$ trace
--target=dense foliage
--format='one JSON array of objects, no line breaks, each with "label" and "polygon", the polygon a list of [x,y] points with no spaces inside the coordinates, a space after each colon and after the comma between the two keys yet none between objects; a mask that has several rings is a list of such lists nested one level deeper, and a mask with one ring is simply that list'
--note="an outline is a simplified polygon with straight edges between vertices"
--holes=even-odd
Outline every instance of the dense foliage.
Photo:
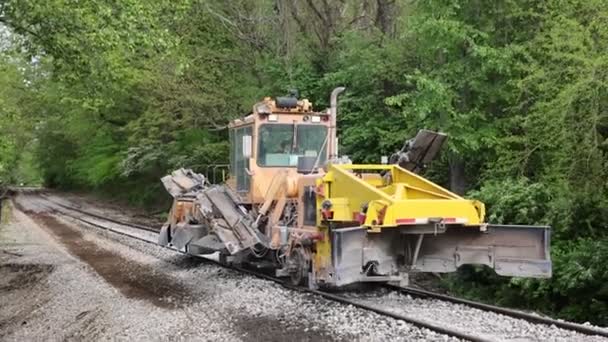
[{"label": "dense foliage", "polygon": [[450,135],[449,146],[426,176],[454,190],[485,201],[492,222],[552,225],[554,277],[549,280],[504,279],[472,267],[446,279],[446,285],[459,292],[502,303],[540,309],[560,317],[608,324],[608,132],[608,4],[602,0],[461,0],[439,1],[383,0],[333,0],[141,1],[0,0],[0,173],[4,183],[44,183],[49,186],[72,189],[97,189],[147,205],[165,201],[157,178],[175,167],[186,166],[204,171],[206,166],[227,161],[227,120],[246,114],[257,99],[296,88],[320,107],[327,105],[329,91],[338,84],[347,86],[339,116],[341,151],[357,162],[376,161],[396,148],[420,128],[440,129]]}]

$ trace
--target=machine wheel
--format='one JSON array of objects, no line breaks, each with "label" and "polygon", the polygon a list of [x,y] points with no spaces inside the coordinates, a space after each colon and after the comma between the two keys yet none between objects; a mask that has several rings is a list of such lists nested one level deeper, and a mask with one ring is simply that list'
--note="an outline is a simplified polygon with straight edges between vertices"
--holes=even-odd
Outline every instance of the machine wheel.
[{"label": "machine wheel", "polygon": [[290,278],[290,283],[297,286],[305,284],[308,277],[309,265],[309,260],[308,256],[303,247],[295,247],[291,252],[287,260],[287,266]]}]

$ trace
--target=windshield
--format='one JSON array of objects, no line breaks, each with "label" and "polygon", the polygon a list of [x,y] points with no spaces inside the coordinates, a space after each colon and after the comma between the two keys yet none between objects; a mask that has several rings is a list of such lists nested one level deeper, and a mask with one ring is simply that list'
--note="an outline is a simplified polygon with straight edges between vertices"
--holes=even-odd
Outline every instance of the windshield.
[{"label": "windshield", "polygon": [[285,167],[296,166],[298,157],[301,156],[310,156],[317,157],[320,152],[319,165],[323,164],[326,158],[326,145],[321,152],[320,150],[326,138],[327,130],[326,126],[316,125],[304,125],[306,124],[295,125],[295,131],[293,124],[266,124],[259,127],[259,140],[257,161],[259,166]]}]

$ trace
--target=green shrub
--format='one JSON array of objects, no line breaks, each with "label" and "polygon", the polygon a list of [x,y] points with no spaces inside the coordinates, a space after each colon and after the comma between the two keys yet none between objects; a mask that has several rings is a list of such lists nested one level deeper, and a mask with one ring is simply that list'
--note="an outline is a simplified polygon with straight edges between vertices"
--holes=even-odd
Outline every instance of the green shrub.
[{"label": "green shrub", "polygon": [[[593,212],[593,204],[600,205],[598,201],[587,201],[582,203],[590,206],[581,211],[581,204],[572,199],[567,202],[570,206],[564,206],[563,197],[554,195],[558,192],[559,187],[538,183],[532,183],[526,179],[510,180],[499,182],[492,182],[485,185],[478,191],[471,192],[470,196],[485,202],[488,210],[488,220],[495,223],[516,224],[544,224],[555,222],[556,212],[562,211],[561,219],[568,218],[553,228],[562,234],[554,234],[551,252],[553,267],[553,276],[549,279],[533,279],[500,277],[488,268],[477,266],[462,267],[457,273],[444,278],[443,285],[452,292],[466,297],[518,308],[539,310],[551,315],[565,319],[604,325],[608,324],[608,269],[605,265],[608,261],[608,238],[603,237],[593,238],[555,239],[556,235],[564,235],[579,228],[574,222],[586,222],[590,217],[586,212]],[[601,207],[594,207],[601,212]]]}]

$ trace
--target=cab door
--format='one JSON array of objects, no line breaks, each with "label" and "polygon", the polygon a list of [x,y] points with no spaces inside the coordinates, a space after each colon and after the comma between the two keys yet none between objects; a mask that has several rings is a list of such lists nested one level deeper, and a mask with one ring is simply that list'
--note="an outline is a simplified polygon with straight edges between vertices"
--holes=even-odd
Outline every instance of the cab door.
[{"label": "cab door", "polygon": [[[250,192],[251,178],[248,171],[250,167],[249,163],[250,157],[246,154],[250,154],[252,149],[251,145],[252,137],[252,125],[244,126],[234,128],[230,130],[231,154],[231,175],[236,179],[236,188],[237,192],[242,194]],[[249,151],[244,151],[244,141],[249,140]]]}]

